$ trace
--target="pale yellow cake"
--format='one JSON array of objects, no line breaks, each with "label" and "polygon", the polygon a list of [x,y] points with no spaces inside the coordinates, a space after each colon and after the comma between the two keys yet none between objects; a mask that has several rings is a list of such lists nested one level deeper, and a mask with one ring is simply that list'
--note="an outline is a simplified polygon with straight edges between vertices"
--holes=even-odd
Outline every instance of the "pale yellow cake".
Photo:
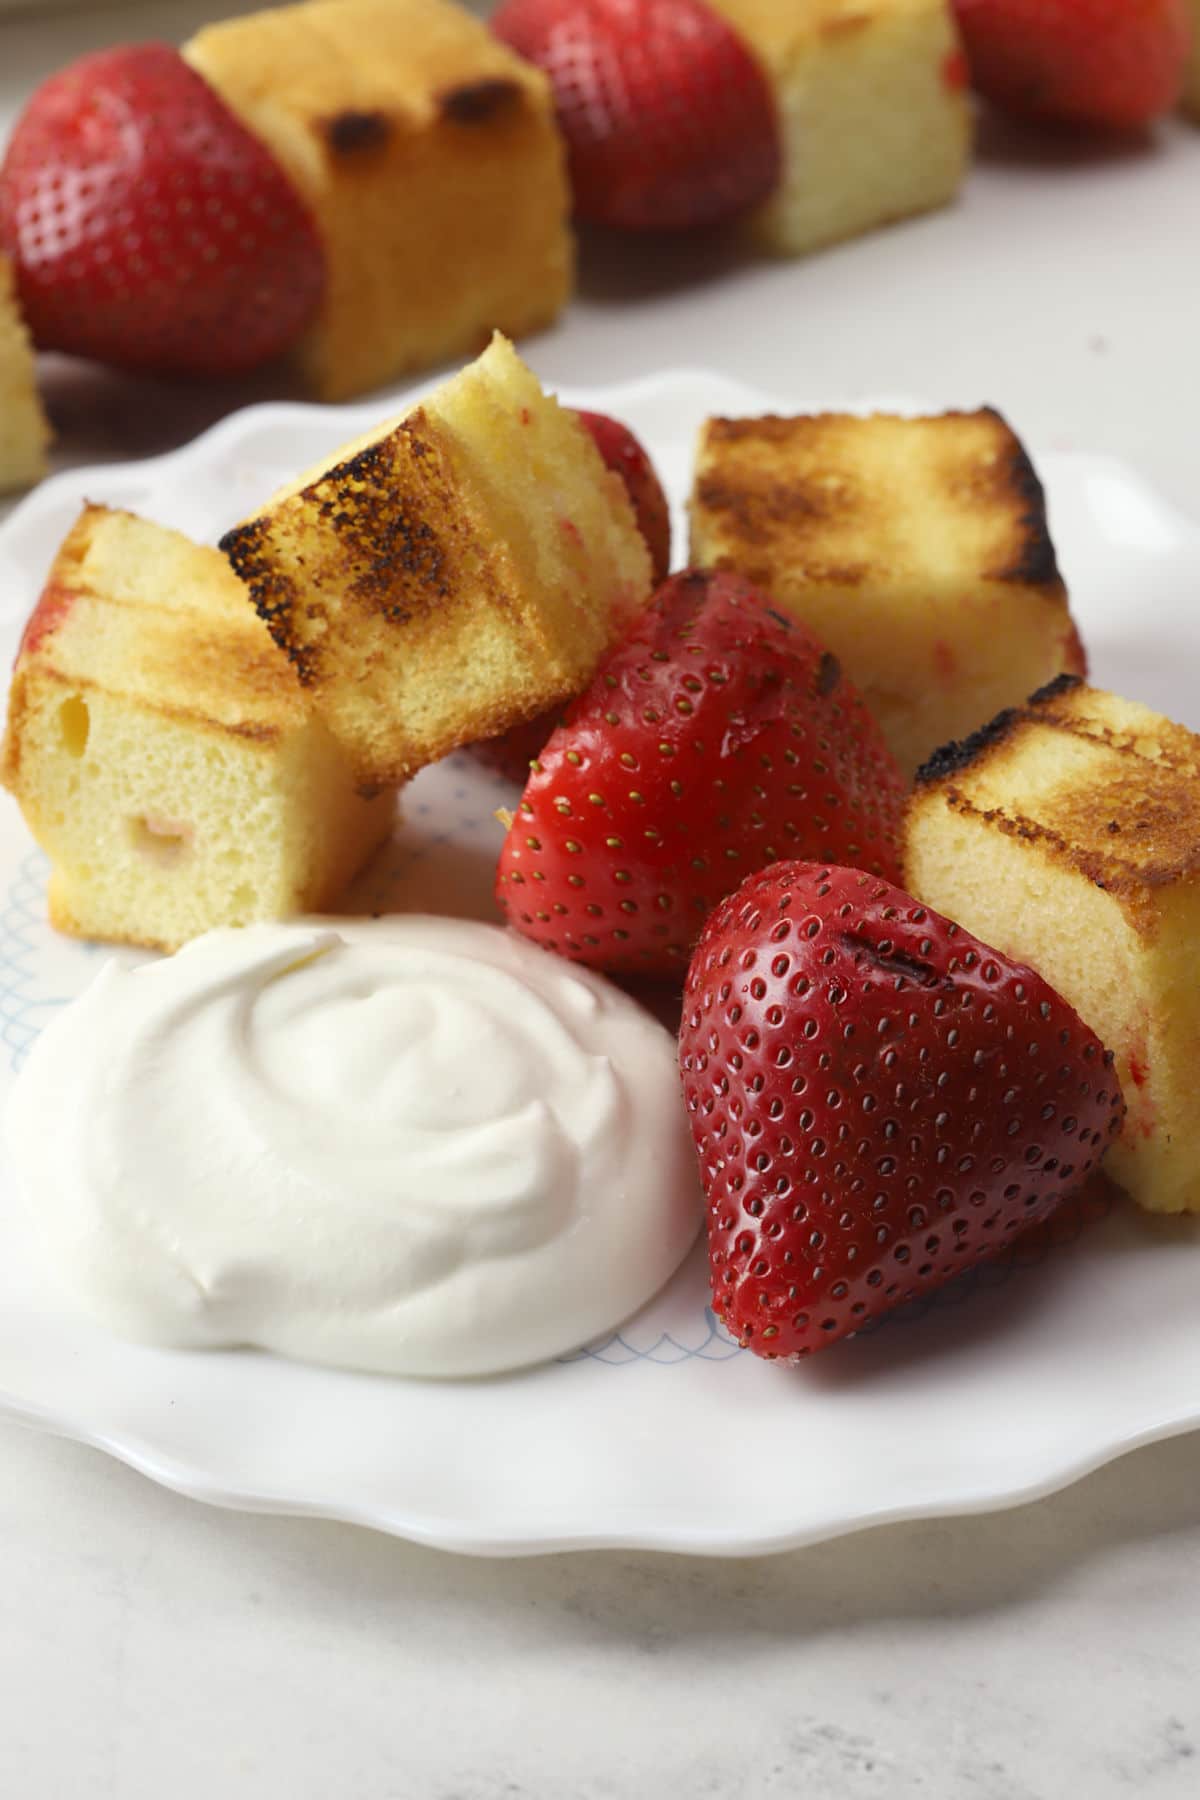
[{"label": "pale yellow cake", "polygon": [[220,553],[130,514],[88,506],[62,545],[25,634],[12,679],[0,772],[51,864],[51,921],[64,932],[170,950],[209,927],[237,925],[327,907],[391,828],[394,793],[362,794],[343,754],[319,721]]},{"label": "pale yellow cake", "polygon": [[784,166],[781,187],[753,216],[750,231],[764,248],[782,255],[797,255],[950,201],[963,178],[970,150],[970,117],[966,95],[966,69],[949,0],[712,0],[758,58],[773,87],[782,131]]},{"label": "pale yellow cake", "polygon": [[830,415],[709,420],[702,431],[690,508],[692,561],[739,570],[807,625],[836,653],[868,702],[907,775],[939,744],[962,735],[1063,671],[1084,673],[1084,656],[1054,555],[1040,482],[1020,442],[996,412],[985,410],[916,419]]},{"label": "pale yellow cake", "polygon": [[26,326],[19,311],[11,262],[0,254],[0,493],[9,492],[33,485],[46,473],[46,452],[51,432],[36,387],[34,354]]},{"label": "pale yellow cake", "polygon": [[327,254],[327,291],[321,313],[300,354],[305,373],[317,395],[331,401],[382,386],[406,371],[478,352],[494,327],[516,337],[549,324],[568,298],[574,272],[565,159],[547,81],[452,0],[310,0],[207,26],[184,47],[184,55],[274,155],[315,214]]},{"label": "pale yellow cake", "polygon": [[651,561],[622,479],[607,469],[578,417],[545,394],[507,341],[497,336],[488,351],[400,420],[389,422],[277,494],[258,515],[226,535],[221,544],[324,718],[366,779],[396,783],[457,746],[498,734],[571,696],[586,685],[599,658],[650,595]]},{"label": "pale yellow cake", "polygon": [[1036,968],[1071,1004],[1113,1052],[1129,1110],[1124,1130],[1105,1166],[1142,1207],[1158,1212],[1200,1211],[1200,984],[1200,738],[1147,708],[1064,677],[1020,707],[1003,714],[971,740],[942,749],[919,774],[907,819],[904,880],[915,895],[993,945]]}]

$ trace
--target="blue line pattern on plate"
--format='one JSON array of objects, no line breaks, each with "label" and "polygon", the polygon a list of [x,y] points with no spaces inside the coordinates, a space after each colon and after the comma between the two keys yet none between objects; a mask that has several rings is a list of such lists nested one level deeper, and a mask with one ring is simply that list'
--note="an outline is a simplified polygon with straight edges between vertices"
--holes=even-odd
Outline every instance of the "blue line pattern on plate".
[{"label": "blue line pattern on plate", "polygon": [[644,1347],[631,1343],[620,1331],[593,1341],[579,1350],[555,1359],[562,1365],[590,1360],[618,1367],[638,1360],[669,1365],[696,1358],[708,1361],[724,1361],[746,1353],[725,1330],[709,1307],[704,1307],[705,1334],[697,1344],[682,1343],[672,1333],[660,1333],[652,1343]]},{"label": "blue line pattern on plate", "polygon": [[50,863],[40,851],[33,851],[21,863],[7,893],[0,916],[0,1042],[8,1049],[13,1070],[19,1070],[46,1022],[46,1017],[68,1002],[69,994],[38,994],[38,935],[46,930],[46,887]]}]

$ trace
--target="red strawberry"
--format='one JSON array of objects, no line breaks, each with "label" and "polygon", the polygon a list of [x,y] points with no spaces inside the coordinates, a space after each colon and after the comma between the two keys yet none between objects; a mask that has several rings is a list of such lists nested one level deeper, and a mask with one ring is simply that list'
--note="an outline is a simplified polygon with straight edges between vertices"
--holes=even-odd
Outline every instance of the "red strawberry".
[{"label": "red strawberry", "polygon": [[314,221],[272,158],[197,74],[169,46],[153,43],[88,54],[39,87],[18,121],[0,171],[0,243],[15,261],[23,309],[38,344],[138,370],[195,376],[226,376],[249,370],[292,345],[321,300],[325,261]]},{"label": "red strawberry", "polygon": [[993,1255],[1077,1192],[1123,1121],[1124,1107],[1111,1056],[1065,1001],[1037,973],[1008,959],[895,887],[857,870],[793,861],[752,876],[710,917],[689,970],[680,1037],[681,1071],[707,1199],[714,1308],[741,1342],[764,1356],[794,1358],[818,1350]]},{"label": "red strawberry", "polygon": [[636,436],[627,426],[604,414],[582,411],[577,414],[593,438],[607,468],[621,475],[627,487],[638,525],[651,555],[653,579],[656,585],[665,581],[670,569],[671,527],[668,503],[660,481],[648,454]]},{"label": "red strawberry", "polygon": [[581,218],[633,230],[672,231],[723,223],[771,194],[782,174],[780,139],[772,92],[758,63],[732,28],[702,0],[505,0],[491,20],[493,31],[545,73],[553,86],[559,122],[568,146],[576,212]]},{"label": "red strawberry", "polygon": [[998,105],[1032,116],[1118,129],[1137,128],[1173,107],[1181,95],[1191,34],[1184,0],[954,0],[975,87]]},{"label": "red strawberry", "polygon": [[[668,502],[648,453],[630,428],[604,414],[582,411],[577,414],[592,436],[607,467],[620,475],[626,484],[639,527],[651,555],[653,578],[656,584],[666,579],[670,565],[671,527]],[[564,705],[559,705],[504,733],[469,746],[479,762],[523,786],[529,775],[531,762],[536,759],[562,716]]]},{"label": "red strawberry", "polygon": [[825,852],[889,874],[895,872],[904,781],[872,717],[830,653],[735,574],[694,571],[674,576],[661,588],[623,643],[610,653],[541,752],[500,855],[496,892],[515,929],[572,959],[609,969],[681,976],[704,918],[747,871],[784,856]]}]

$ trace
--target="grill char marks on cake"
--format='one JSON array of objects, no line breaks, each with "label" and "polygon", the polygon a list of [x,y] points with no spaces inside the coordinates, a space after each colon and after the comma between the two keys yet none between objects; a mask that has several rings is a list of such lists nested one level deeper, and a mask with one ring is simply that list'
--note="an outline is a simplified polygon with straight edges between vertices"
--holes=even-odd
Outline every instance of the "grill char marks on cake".
[{"label": "grill char marks on cake", "polygon": [[[249,590],[254,606],[307,687],[319,684],[328,616],[313,591],[335,586],[340,605],[376,615],[391,625],[406,626],[447,599],[451,587],[444,533],[453,506],[454,484],[444,465],[445,452],[423,411],[419,409],[392,429],[385,444],[372,442],[299,491],[327,531],[322,540],[334,552],[299,571],[282,566],[272,553],[270,520],[259,516],[223,536],[219,545]],[[397,482],[397,461],[413,479]]]},{"label": "grill char marks on cake", "polygon": [[1008,736],[1020,716],[1016,709],[1008,707],[965,739],[953,740],[940,747],[916,770],[913,783],[918,786],[934,784],[968,768],[983,756],[993,746]]},{"label": "grill char marks on cake", "polygon": [[961,738],[1065,669],[1079,674],[1086,666],[1050,535],[1042,484],[1025,448],[999,413],[990,407],[927,416],[825,414],[708,420],[702,431],[690,508],[692,561],[744,575],[828,644],[875,712],[902,769],[911,773],[942,744]]},{"label": "grill char marks on cake", "polygon": [[751,581],[769,586],[773,570],[768,556],[773,545],[784,538],[797,575],[855,586],[867,576],[870,567],[865,561],[830,556],[822,547],[829,531],[852,528],[862,502],[851,485],[794,454],[811,443],[816,452],[825,418],[795,419],[770,415],[759,419],[716,418],[709,422],[708,441],[719,464],[721,448],[733,447],[745,453],[744,464],[739,456],[735,474],[701,473],[696,477],[695,504],[721,519],[726,546],[719,565],[736,568]]},{"label": "grill char marks on cake", "polygon": [[[996,570],[993,578],[1065,592],[1048,526],[1044,487],[1023,444],[1014,439],[1009,455],[999,463],[995,497],[1013,499],[1020,508],[1016,515],[1016,525],[1020,535],[1018,552],[1006,568]],[[1003,416],[992,407],[982,409],[1007,430]]]},{"label": "grill char marks on cake", "polygon": [[314,396],[330,402],[380,390],[408,371],[452,363],[476,351],[496,325],[516,335],[543,328],[557,315],[572,289],[574,260],[566,161],[548,83],[457,0],[302,0],[206,26],[184,47],[184,57],[267,147],[315,218],[324,251],[326,282],[320,311],[294,353]]},{"label": "grill char marks on cake", "polygon": [[[719,561],[747,574],[754,557],[773,547],[786,547],[790,573],[801,579],[857,582],[891,568],[881,553],[899,534],[880,539],[879,527],[890,520],[890,471],[885,464],[856,464],[857,443],[866,444],[865,430],[874,426],[872,452],[883,443],[880,428],[894,436],[894,457],[918,450],[924,466],[922,483],[960,516],[974,512],[993,523],[992,566],[979,571],[981,578],[1034,585],[1061,599],[1062,582],[1046,516],[1044,489],[1026,450],[994,407],[972,412],[950,412],[921,421],[828,414],[711,419],[705,428],[702,461],[693,496],[694,511],[717,516],[722,546]],[[846,543],[873,547],[872,555],[845,555]],[[924,426],[920,435],[903,429]]]},{"label": "grill char marks on cake", "polygon": [[489,123],[510,112],[521,101],[522,91],[516,82],[502,77],[494,77],[460,85],[443,93],[438,102],[442,116],[453,123],[471,126]]},{"label": "grill char marks on cake", "polygon": [[1200,1015],[1195,976],[1200,949],[1200,737],[1143,705],[1062,675],[962,743],[948,745],[924,765],[907,805],[903,881],[910,892],[995,948],[1039,971],[1112,1050],[1129,1107],[1126,1131],[1110,1153],[1110,1172],[1141,1206],[1156,1212],[1200,1211],[1200,1118],[1195,1099],[1196,1068],[1200,1060]]},{"label": "grill char marks on cake", "polygon": [[393,127],[389,116],[381,110],[345,110],[335,115],[324,123],[324,134],[332,151],[342,158],[352,158],[383,149],[391,138]]},{"label": "grill char marks on cake", "polygon": [[[940,789],[950,810],[976,818],[987,828],[1038,843],[1049,857],[1069,864],[1098,887],[1129,903],[1133,920],[1140,914],[1147,891],[1200,877],[1200,743],[1183,728],[1148,713],[1145,727],[1114,722],[1107,697],[1067,673],[1040,688],[1023,706],[1007,709],[965,740],[944,745],[916,772],[915,791]],[[1006,770],[1030,762],[1034,754],[1051,770],[1027,791],[1010,783]],[[1052,772],[1061,763],[1064,775],[1056,780]]]},{"label": "grill char marks on cake", "polygon": [[218,551],[128,513],[87,505],[61,546],[13,671],[0,773],[52,865],[48,903],[53,924],[77,935],[171,950],[205,929],[328,907],[392,824],[390,795],[367,805],[353,767],[315,715],[294,671],[256,615],[241,582]]},{"label": "grill char marks on cake", "polygon": [[403,418],[387,420],[281,489],[222,539],[222,548],[333,736],[353,759],[360,783],[398,784],[458,746],[507,731],[562,703],[586,684],[600,656],[649,594],[652,564],[624,483],[604,462],[577,415],[547,396],[508,343],[498,335],[481,357],[445,382]]}]

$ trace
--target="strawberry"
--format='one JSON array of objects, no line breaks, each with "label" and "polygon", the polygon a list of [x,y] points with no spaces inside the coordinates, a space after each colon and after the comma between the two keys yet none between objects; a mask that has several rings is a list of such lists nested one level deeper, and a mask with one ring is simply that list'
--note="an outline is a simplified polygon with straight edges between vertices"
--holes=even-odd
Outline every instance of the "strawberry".
[{"label": "strawberry", "polygon": [[904,780],[863,702],[834,659],[804,627],[778,613],[747,582],[729,572],[691,571],[668,579],[568,713],[539,756],[503,846],[497,876],[497,897],[514,928],[565,956],[600,968],[681,977],[703,920],[746,871],[788,855],[826,853],[890,874],[895,871]]},{"label": "strawberry", "polygon": [[580,410],[578,416],[593,438],[607,468],[619,474],[625,482],[638,524],[651,556],[653,578],[656,585],[666,580],[670,568],[671,526],[668,503],[660,481],[648,454],[636,436],[626,425],[604,414]]},{"label": "strawberry", "polygon": [[858,870],[789,861],[750,877],[709,919],[687,976],[679,1047],[683,1083],[707,1199],[714,1309],[743,1344],[769,1358],[797,1358],[824,1347],[991,1256],[1076,1194],[1123,1122],[1124,1106],[1111,1055],[1065,1001],[1034,971],[1008,959],[899,889]]},{"label": "strawberry", "polygon": [[676,231],[725,222],[771,194],[781,175],[780,137],[772,91],[759,64],[734,30],[702,0],[505,0],[491,20],[492,30],[549,77],[568,154],[578,217],[634,231]]},{"label": "strawberry", "polygon": [[[654,583],[665,581],[670,565],[671,527],[668,502],[648,453],[630,428],[604,414],[582,411],[577,415],[591,434],[607,467],[620,475],[625,482],[640,530],[650,552]],[[507,778],[523,785],[529,776],[531,762],[536,759],[565,710],[561,704],[497,736],[469,746],[478,761]]]},{"label": "strawberry", "polygon": [[189,376],[225,376],[243,372],[287,349],[310,320],[321,298],[325,262],[315,223],[270,155],[172,48],[149,43],[88,54],[38,88],[18,121],[0,171],[0,243],[14,259],[22,304],[37,344],[137,370]]},{"label": "strawberry", "polygon": [[1137,128],[1173,107],[1179,99],[1185,75],[1190,36],[1185,0],[954,0],[974,85],[998,105],[1026,115],[1119,130]]}]

